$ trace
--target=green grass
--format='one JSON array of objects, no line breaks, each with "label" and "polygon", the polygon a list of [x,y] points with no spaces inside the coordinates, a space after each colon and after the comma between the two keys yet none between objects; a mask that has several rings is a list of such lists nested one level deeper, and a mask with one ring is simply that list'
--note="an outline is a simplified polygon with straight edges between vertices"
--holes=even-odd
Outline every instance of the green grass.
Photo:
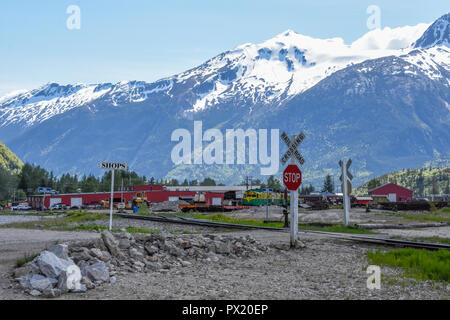
[{"label": "green grass", "polygon": [[88,213],[81,211],[74,211],[68,212],[65,216],[50,218],[43,220],[38,221],[24,222],[12,223],[0,226],[0,228],[14,228],[37,229],[43,229],[62,230],[66,231],[79,230],[99,230],[101,227],[96,227],[91,224],[84,225],[85,222],[91,222],[97,220],[105,220],[109,218],[106,215],[98,213]]},{"label": "green grass", "polygon": [[340,233],[361,234],[376,234],[376,232],[356,226],[351,226],[353,225],[347,226],[339,225],[325,226],[321,226],[305,225],[299,224],[299,229],[318,231],[333,232]]},{"label": "green grass", "polygon": [[372,252],[368,252],[367,255],[370,264],[388,266],[401,268],[404,272],[404,276],[422,280],[441,280],[449,282],[450,280],[450,251],[445,250],[431,251],[416,249],[397,249],[385,252],[380,251]]},{"label": "green grass", "polygon": [[[284,222],[273,222],[265,223],[261,220],[245,219],[238,219],[219,213],[210,215],[206,215],[198,213],[193,213],[190,217],[197,219],[202,219],[211,221],[215,222],[219,222],[253,226],[272,227],[282,228],[284,226]],[[355,226],[344,226],[340,225],[324,226],[315,226],[303,224],[299,224],[299,230],[311,230],[331,232],[347,233],[360,234],[374,234],[375,232]]]},{"label": "green grass", "polygon": [[25,254],[23,258],[21,258],[16,261],[16,266],[17,268],[21,267],[27,263],[31,261],[39,255],[39,253],[34,253],[36,254]]},{"label": "green grass", "polygon": [[449,238],[431,237],[424,237],[420,238],[416,238],[417,241],[426,242],[432,242],[437,243],[450,244],[450,240]]},{"label": "green grass", "polygon": [[161,233],[161,230],[156,229],[140,228],[130,226],[125,229],[125,231],[131,233],[138,233],[153,234],[157,234]]}]

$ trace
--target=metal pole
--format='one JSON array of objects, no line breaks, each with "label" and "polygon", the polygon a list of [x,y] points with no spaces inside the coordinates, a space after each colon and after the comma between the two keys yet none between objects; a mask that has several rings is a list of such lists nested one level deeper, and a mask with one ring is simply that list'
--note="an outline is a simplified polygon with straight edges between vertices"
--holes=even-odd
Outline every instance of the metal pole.
[{"label": "metal pole", "polygon": [[[294,247],[296,242],[298,239],[298,189],[294,190],[296,191],[290,191],[291,196],[290,197],[290,212],[291,216],[290,227],[290,233],[291,237],[290,242],[291,247]],[[291,164],[296,164],[294,159],[291,159]],[[292,141],[295,141],[295,134],[292,138]]]},{"label": "metal pole", "polygon": [[44,193],[42,206],[41,210],[42,209],[43,212],[45,208],[45,198],[46,194],[44,190]]},{"label": "metal pole", "polygon": [[349,207],[348,191],[347,174],[346,164],[347,163],[343,162],[342,170],[343,186],[343,196],[344,216],[344,222],[345,226],[348,226],[350,218]]},{"label": "metal pole", "polygon": [[266,191],[266,219],[268,222],[269,216],[269,206],[268,208],[269,203],[268,205],[269,199],[269,193],[267,188]]},{"label": "metal pole", "polygon": [[110,216],[109,229],[111,232],[112,228],[112,223],[113,205],[113,201],[114,183],[114,169],[112,169],[111,188],[111,192],[110,209]]}]

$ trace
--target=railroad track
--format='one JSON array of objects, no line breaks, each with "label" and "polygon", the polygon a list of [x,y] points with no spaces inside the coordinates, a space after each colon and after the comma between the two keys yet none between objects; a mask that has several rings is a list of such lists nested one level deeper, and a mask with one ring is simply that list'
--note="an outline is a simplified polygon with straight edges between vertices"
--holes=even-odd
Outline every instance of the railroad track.
[{"label": "railroad track", "polygon": [[[450,250],[450,245],[448,244],[425,242],[421,242],[405,240],[362,235],[328,232],[323,231],[305,230],[299,230],[299,233],[306,233],[319,234],[339,239],[359,242],[393,246],[416,248],[431,250],[437,250],[441,249]],[[172,218],[157,216],[146,216],[116,213],[113,215],[123,218],[138,220],[142,220],[180,224],[195,225],[208,227],[245,230],[264,230],[289,233],[289,229],[281,228],[246,225],[217,222],[186,218],[180,217]]]}]

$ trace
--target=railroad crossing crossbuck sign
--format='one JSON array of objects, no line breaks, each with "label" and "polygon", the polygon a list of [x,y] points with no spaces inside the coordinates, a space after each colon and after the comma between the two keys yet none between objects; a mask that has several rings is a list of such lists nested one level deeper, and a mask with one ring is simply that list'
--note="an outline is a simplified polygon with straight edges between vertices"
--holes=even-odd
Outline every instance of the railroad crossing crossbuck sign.
[{"label": "railroad crossing crossbuck sign", "polygon": [[288,147],[288,151],[284,154],[281,160],[282,165],[285,165],[288,160],[293,157],[298,161],[300,165],[303,165],[305,161],[301,154],[298,152],[297,148],[304,139],[305,137],[304,133],[302,132],[298,135],[291,141],[285,132],[283,132],[281,136],[282,139]]},{"label": "railroad crossing crossbuck sign", "polygon": [[288,136],[284,131],[281,136],[282,139],[288,147],[288,151],[283,156],[281,160],[283,167],[290,158],[293,162],[288,166],[286,168],[283,173],[283,182],[287,189],[290,190],[290,243],[291,247],[295,247],[298,241],[298,188],[301,183],[301,171],[295,163],[296,160],[302,166],[305,162],[305,161],[301,154],[298,152],[297,148],[304,139],[305,137],[304,133],[300,132],[297,136],[293,136],[292,141]]},{"label": "railroad crossing crossbuck sign", "polygon": [[[353,160],[349,159],[346,164],[344,169],[343,165],[344,165],[342,160],[339,161],[339,164],[343,171],[340,177],[341,185],[341,189],[343,193],[344,191],[344,184],[346,181],[347,185],[347,191],[349,195],[352,191],[352,188],[351,181],[353,178],[352,174],[348,171],[349,168]],[[346,177],[345,182],[344,180],[344,174]]]}]

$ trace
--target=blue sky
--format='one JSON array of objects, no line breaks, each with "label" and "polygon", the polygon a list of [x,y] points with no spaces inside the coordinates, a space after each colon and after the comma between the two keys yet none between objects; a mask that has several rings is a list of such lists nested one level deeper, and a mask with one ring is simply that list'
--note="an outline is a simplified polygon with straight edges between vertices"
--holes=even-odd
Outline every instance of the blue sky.
[{"label": "blue sky", "polygon": [[[216,1],[212,0],[182,0],[148,1],[60,0],[0,1],[0,95],[19,89],[32,89],[48,82],[69,83],[81,82],[85,83],[114,82],[122,80],[141,80],[152,81],[181,72],[193,67],[222,52],[247,42],[260,43],[288,29],[313,37],[342,37],[346,43],[350,43],[369,31],[366,26],[368,15],[365,11],[369,5],[378,5],[381,10],[381,26],[397,27],[425,22],[430,23],[449,10],[448,0],[399,0],[393,1],[337,0],[239,0]],[[69,30],[65,24],[69,16],[66,12],[68,5],[78,5],[81,10],[81,30]]]}]

